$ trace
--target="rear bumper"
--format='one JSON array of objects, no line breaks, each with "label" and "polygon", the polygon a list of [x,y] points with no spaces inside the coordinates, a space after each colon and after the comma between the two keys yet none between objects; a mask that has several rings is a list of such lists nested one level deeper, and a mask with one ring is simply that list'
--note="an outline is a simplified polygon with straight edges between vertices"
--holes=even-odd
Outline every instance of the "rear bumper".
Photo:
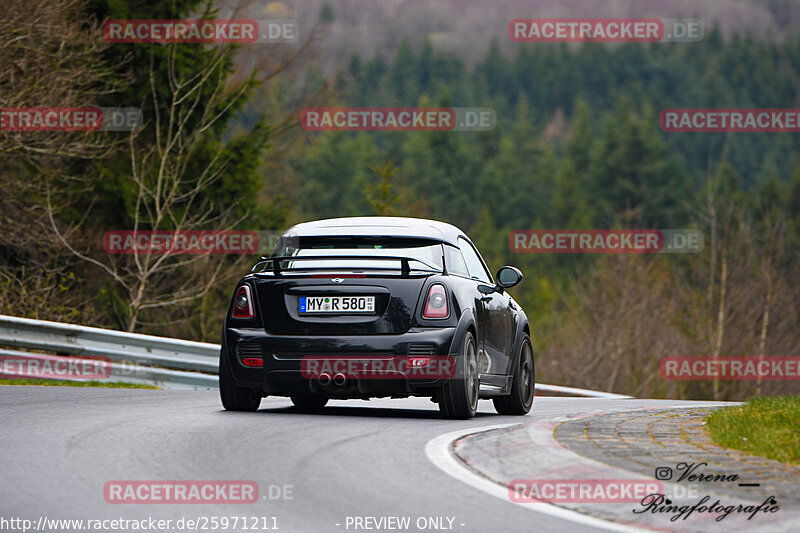
[{"label": "rear bumper", "polygon": [[[366,379],[356,376],[349,376],[344,385],[324,384],[304,372],[303,360],[310,357],[331,356],[341,359],[375,358],[390,361],[409,356],[441,356],[454,355],[456,327],[418,328],[397,335],[349,336],[332,337],[316,336],[277,336],[267,334],[263,329],[231,328],[226,330],[223,344],[224,360],[230,367],[236,386],[261,389],[266,395],[286,396],[296,394],[320,394],[342,398],[361,398],[397,395],[412,395],[431,396],[447,379],[442,377],[410,378],[401,374],[387,375],[381,379]],[[242,358],[254,358],[263,360],[263,368],[247,367],[242,362]]]}]

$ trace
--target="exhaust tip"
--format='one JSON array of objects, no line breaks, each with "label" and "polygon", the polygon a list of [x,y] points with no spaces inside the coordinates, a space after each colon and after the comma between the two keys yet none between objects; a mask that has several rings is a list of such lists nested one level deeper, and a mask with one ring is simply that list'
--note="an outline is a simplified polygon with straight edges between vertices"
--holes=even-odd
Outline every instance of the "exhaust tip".
[{"label": "exhaust tip", "polygon": [[330,384],[331,380],[331,376],[327,373],[322,373],[318,378],[318,380],[319,384],[324,386]]},{"label": "exhaust tip", "polygon": [[333,383],[338,386],[344,385],[346,381],[346,377],[341,373],[337,373],[333,378]]}]

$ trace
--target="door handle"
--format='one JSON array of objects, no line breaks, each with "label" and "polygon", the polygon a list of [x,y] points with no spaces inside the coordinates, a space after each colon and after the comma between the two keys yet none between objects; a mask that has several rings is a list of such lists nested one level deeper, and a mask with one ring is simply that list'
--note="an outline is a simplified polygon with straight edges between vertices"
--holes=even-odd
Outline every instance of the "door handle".
[{"label": "door handle", "polygon": [[480,300],[484,302],[491,301],[492,299],[492,297],[490,296],[484,296],[486,297],[481,297]]}]

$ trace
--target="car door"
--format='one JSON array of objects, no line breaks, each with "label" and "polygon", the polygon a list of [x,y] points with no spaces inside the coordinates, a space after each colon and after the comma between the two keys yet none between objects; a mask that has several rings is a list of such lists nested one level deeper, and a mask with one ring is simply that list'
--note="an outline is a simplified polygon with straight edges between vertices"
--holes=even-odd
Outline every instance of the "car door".
[{"label": "car door", "polygon": [[[513,316],[511,312],[507,293],[494,292],[490,294],[480,294],[479,298],[483,325],[479,327],[482,347],[489,360],[489,369],[484,373],[495,374],[505,374],[508,368],[513,334]],[[472,244],[465,239],[459,237],[459,245],[470,277],[479,284],[494,286],[494,281],[479,254]]]}]

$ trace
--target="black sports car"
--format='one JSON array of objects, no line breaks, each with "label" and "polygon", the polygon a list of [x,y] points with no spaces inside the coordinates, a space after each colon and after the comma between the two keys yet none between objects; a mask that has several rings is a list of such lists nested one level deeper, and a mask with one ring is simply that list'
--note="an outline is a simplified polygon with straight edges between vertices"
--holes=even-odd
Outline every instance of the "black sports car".
[{"label": "black sports car", "polygon": [[501,267],[495,281],[475,247],[464,233],[450,224],[422,219],[391,217],[359,217],[323,220],[295,225],[279,239],[271,256],[262,258],[236,286],[224,326],[219,372],[221,400],[226,410],[256,411],[266,395],[289,396],[296,407],[311,411],[322,408],[329,399],[430,396],[446,417],[466,419],[476,414],[478,398],[491,398],[500,414],[525,415],[532,406],[534,391],[534,367],[528,318],[506,290],[522,281],[522,273],[512,266]]}]

